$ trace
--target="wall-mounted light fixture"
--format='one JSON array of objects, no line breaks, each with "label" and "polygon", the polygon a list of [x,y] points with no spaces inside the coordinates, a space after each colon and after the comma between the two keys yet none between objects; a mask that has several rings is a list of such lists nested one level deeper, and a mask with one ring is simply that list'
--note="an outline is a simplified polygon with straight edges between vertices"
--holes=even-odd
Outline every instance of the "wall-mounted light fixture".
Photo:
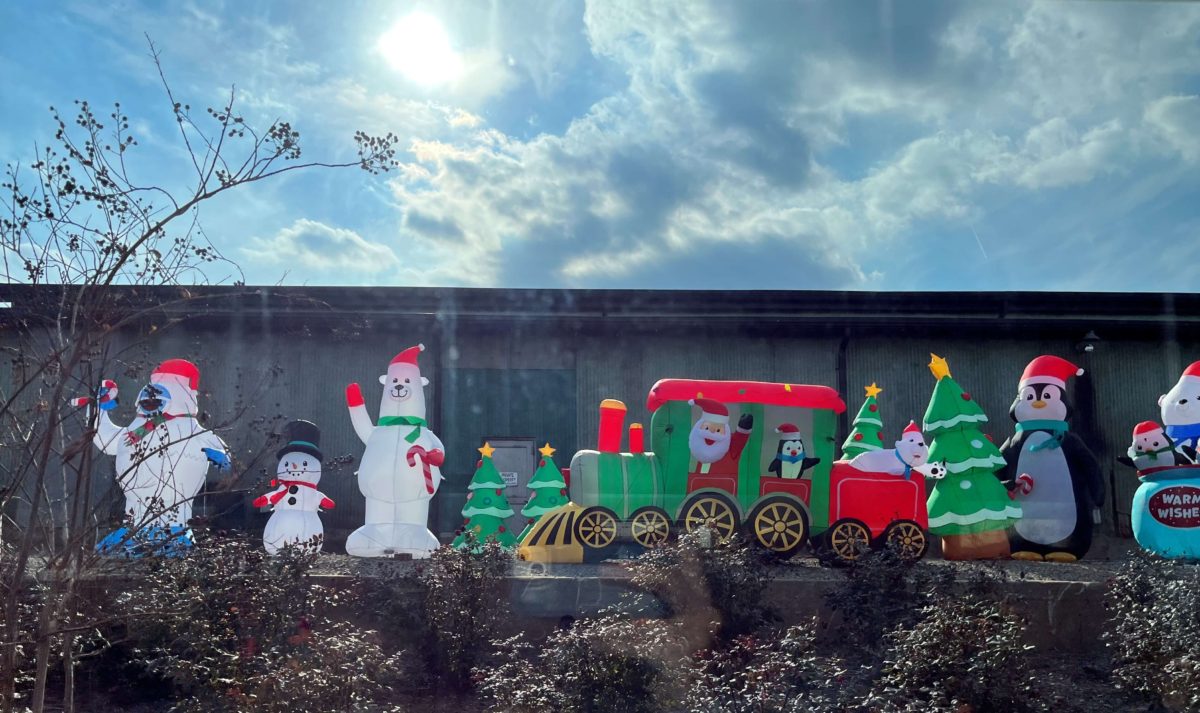
[{"label": "wall-mounted light fixture", "polygon": [[1101,340],[1094,330],[1089,330],[1083,337],[1081,341],[1074,346],[1077,352],[1089,354],[1095,351]]}]

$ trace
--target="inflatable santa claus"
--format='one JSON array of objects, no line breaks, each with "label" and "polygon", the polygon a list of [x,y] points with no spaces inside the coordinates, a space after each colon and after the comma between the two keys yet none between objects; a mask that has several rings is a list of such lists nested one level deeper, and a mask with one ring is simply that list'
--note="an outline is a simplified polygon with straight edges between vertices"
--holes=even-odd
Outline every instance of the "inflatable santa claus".
[{"label": "inflatable santa claus", "polygon": [[192,534],[188,526],[192,511],[192,500],[204,485],[208,468],[212,463],[225,472],[231,468],[227,447],[216,434],[202,427],[197,419],[197,395],[200,373],[195,365],[183,359],[170,359],[163,362],[152,372],[149,383],[141,389],[136,400],[137,420],[122,428],[112,422],[109,412],[116,408],[118,390],[115,382],[105,379],[96,399],[77,399],[76,404],[99,408],[94,444],[105,453],[116,457],[116,482],[124,491],[126,524],[98,542],[97,549],[104,553],[134,556],[149,552],[175,554],[192,544]]},{"label": "inflatable santa claus", "polygon": [[429,503],[441,483],[440,467],[444,459],[444,445],[428,428],[423,388],[429,380],[421,375],[416,359],[425,346],[419,345],[402,351],[392,359],[385,374],[379,378],[383,388],[378,424],[373,424],[367,411],[361,390],[357,382],[347,387],[347,403],[355,432],[366,447],[357,473],[360,490],[366,498],[365,524],[350,535],[346,543],[347,554],[363,557],[377,557],[405,554],[424,559],[440,544],[427,527]]},{"label": "inflatable santa claus", "polygon": [[729,410],[725,405],[712,399],[698,398],[688,402],[702,410],[689,435],[689,448],[697,463],[693,475],[737,477],[739,459],[748,439],[753,426],[753,416],[749,414],[741,415],[736,431],[731,431]]}]

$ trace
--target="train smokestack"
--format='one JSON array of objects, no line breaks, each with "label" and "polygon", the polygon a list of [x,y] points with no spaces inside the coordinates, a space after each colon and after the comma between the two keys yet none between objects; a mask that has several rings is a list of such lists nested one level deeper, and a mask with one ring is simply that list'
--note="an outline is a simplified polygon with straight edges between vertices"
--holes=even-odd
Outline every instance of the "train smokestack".
[{"label": "train smokestack", "polygon": [[625,404],[619,400],[611,399],[605,399],[600,406],[600,421],[598,439],[598,450],[602,453],[619,453],[626,410]]},{"label": "train smokestack", "polygon": [[645,452],[643,426],[639,423],[632,423],[629,427],[629,451],[634,454],[641,454]]}]

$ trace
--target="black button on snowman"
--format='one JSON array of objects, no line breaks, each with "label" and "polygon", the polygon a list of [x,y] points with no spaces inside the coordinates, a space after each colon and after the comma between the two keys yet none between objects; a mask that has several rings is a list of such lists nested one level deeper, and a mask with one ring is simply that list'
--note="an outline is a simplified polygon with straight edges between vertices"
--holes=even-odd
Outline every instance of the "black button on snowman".
[{"label": "black button on snowman", "polygon": [[323,539],[323,527],[318,514],[320,510],[334,508],[334,502],[316,489],[321,476],[322,453],[319,448],[321,430],[309,421],[297,420],[284,425],[284,445],[277,453],[278,463],[275,480],[271,483],[277,487],[272,493],[257,498],[254,502],[255,507],[273,506],[273,513],[265,528],[263,538],[265,549],[273,555],[286,545],[300,546],[311,551],[320,551]]}]

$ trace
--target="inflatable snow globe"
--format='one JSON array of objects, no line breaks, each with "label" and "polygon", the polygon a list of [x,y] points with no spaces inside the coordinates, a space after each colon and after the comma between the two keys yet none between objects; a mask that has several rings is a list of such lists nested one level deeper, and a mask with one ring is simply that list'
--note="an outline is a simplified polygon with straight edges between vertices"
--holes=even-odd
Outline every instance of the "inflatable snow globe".
[{"label": "inflatable snow globe", "polygon": [[1200,560],[1200,465],[1178,465],[1172,466],[1154,467],[1139,471],[1138,476],[1141,484],[1134,495],[1131,516],[1132,529],[1135,539],[1142,548],[1166,558]]}]

